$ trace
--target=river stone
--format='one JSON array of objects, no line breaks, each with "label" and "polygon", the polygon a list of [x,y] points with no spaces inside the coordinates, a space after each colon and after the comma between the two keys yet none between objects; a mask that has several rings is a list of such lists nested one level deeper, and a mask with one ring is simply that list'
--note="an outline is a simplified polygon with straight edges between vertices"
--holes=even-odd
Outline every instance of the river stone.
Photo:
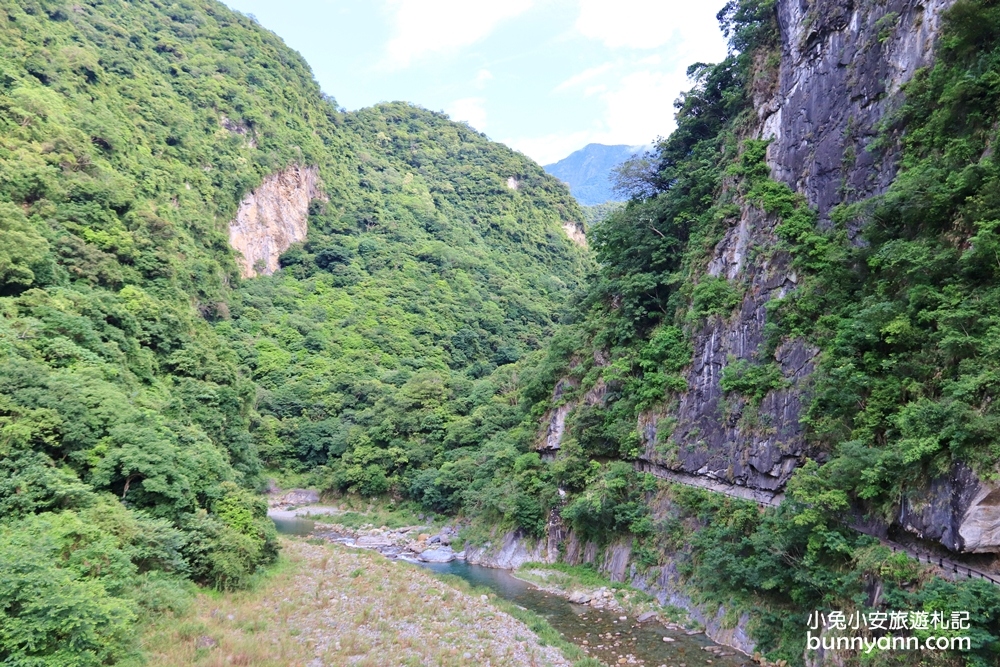
[{"label": "river stone", "polygon": [[320,495],[318,491],[311,489],[292,489],[284,495],[283,502],[289,505],[296,506],[306,505],[318,503],[320,499]]},{"label": "river stone", "polygon": [[439,548],[434,548],[423,551],[419,556],[419,559],[424,562],[439,563],[446,563],[455,559],[455,552],[449,547],[441,547]]},{"label": "river stone", "polygon": [[643,623],[652,619],[656,618],[657,612],[653,611],[649,611],[640,615],[637,619],[637,623]]},{"label": "river stone", "polygon": [[571,593],[568,599],[571,603],[582,604],[586,604],[591,601],[592,597],[590,594],[582,591],[575,591]]},{"label": "river stone", "polygon": [[356,546],[366,548],[373,548],[386,547],[390,545],[390,541],[387,537],[379,535],[373,536],[362,536],[358,538],[355,543]]}]

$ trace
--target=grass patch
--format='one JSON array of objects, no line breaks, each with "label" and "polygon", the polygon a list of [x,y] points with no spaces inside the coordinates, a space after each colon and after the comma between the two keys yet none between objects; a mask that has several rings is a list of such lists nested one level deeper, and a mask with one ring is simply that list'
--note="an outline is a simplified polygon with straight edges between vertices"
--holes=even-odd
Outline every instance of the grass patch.
[{"label": "grass patch", "polygon": [[538,570],[554,571],[562,574],[565,578],[553,578],[553,581],[565,580],[584,588],[596,588],[605,587],[617,590],[626,590],[630,588],[627,584],[616,582],[612,582],[590,565],[571,565],[563,563],[554,563],[550,564],[533,562],[529,562],[522,565],[518,571],[519,576],[523,571]]},{"label": "grass patch", "polygon": [[422,512],[420,506],[412,502],[383,504],[366,500],[354,495],[344,495],[331,504],[343,511],[334,515],[313,517],[318,521],[326,523],[333,523],[352,529],[358,529],[366,527],[384,527],[392,529],[418,525],[431,527],[445,522],[446,517],[439,516]]},{"label": "grass patch", "polygon": [[[163,616],[148,623],[141,639],[142,653],[128,667],[255,665],[269,667],[306,664],[318,659],[324,664],[381,665],[390,654],[394,664],[466,667],[481,664],[562,664],[561,650],[573,650],[541,619],[493,599],[497,606],[486,604],[464,582],[442,581],[426,570],[370,552],[327,543],[318,545],[304,540],[283,540],[283,558],[249,590],[232,593],[200,591],[187,612]],[[571,659],[582,667],[593,667],[594,662],[578,662],[584,657],[579,649]]]},{"label": "grass patch", "polygon": [[438,573],[436,576],[451,587],[470,595],[486,595],[493,606],[523,623],[537,636],[539,645],[556,647],[568,659],[573,662],[573,667],[600,667],[602,663],[586,654],[579,646],[565,640],[543,617],[532,611],[519,606],[497,595],[488,588],[474,586],[458,576]]}]

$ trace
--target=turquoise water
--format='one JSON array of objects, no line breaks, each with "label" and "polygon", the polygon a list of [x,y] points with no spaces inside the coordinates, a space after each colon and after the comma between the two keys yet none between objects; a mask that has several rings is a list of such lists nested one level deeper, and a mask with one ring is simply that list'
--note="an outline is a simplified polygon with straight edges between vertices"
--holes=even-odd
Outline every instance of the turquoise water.
[{"label": "turquoise water", "polygon": [[306,536],[311,535],[315,527],[315,521],[299,517],[282,517],[270,516],[274,523],[279,534],[298,536]]},{"label": "turquoise water", "polygon": [[[633,656],[636,661],[652,667],[659,665],[692,667],[703,665],[734,667],[751,664],[748,658],[742,654],[720,657],[704,650],[705,646],[715,645],[702,634],[689,636],[681,632],[668,630],[654,620],[637,626],[635,618],[629,617],[624,622],[619,620],[621,612],[598,611],[586,605],[574,604],[559,596],[550,594],[514,577],[506,571],[467,564],[461,560],[442,564],[420,563],[421,566],[438,573],[458,576],[475,586],[488,588],[501,597],[540,615],[568,641],[587,649],[590,655],[608,664],[616,664],[619,657]],[[663,642],[664,635],[673,638],[674,643]]]},{"label": "turquoise water", "polygon": [[[609,665],[617,665],[618,658],[632,656],[632,664],[641,664],[647,667],[692,667],[704,665],[714,667],[740,667],[752,664],[744,655],[718,656],[703,649],[715,645],[702,634],[689,636],[679,631],[668,630],[655,620],[639,625],[632,616],[620,621],[621,613],[598,610],[586,605],[574,604],[559,596],[550,594],[514,577],[508,571],[478,566],[457,560],[449,563],[421,563],[417,565],[437,573],[458,576],[474,586],[487,588],[499,596],[541,616],[568,641],[586,649],[590,655]],[[316,524],[313,520],[299,517],[272,517],[278,532],[287,535],[304,536],[312,534]],[[663,642],[664,635],[673,638],[673,642]]]}]

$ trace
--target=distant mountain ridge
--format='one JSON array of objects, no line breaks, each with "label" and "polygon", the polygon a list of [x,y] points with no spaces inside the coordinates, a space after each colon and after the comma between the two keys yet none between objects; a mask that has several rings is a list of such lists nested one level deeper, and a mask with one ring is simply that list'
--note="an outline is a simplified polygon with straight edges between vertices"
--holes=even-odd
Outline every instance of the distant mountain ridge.
[{"label": "distant mountain ridge", "polygon": [[543,167],[545,171],[568,184],[573,195],[581,205],[590,206],[612,201],[623,201],[624,198],[614,193],[611,186],[610,176],[613,169],[620,164],[645,148],[644,146],[608,145],[592,143],[557,162]]}]

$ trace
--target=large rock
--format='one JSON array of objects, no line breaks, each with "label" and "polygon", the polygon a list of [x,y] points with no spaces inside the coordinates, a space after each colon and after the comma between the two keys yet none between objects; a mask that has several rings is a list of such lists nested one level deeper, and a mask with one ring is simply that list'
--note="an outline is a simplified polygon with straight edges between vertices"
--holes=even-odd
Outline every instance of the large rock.
[{"label": "large rock", "polygon": [[923,487],[911,489],[903,498],[897,523],[900,527],[922,539],[938,542],[950,550],[958,552],[984,553],[991,552],[1000,553],[1000,487],[994,484],[982,482],[968,466],[956,464],[950,474],[930,480]]},{"label": "large rock", "polygon": [[456,559],[456,553],[449,547],[439,547],[426,550],[420,553],[418,557],[422,562],[437,563],[446,563]]},{"label": "large rock", "polygon": [[993,485],[983,485],[973,499],[963,517],[958,531],[962,542],[963,550],[971,552],[989,552],[1000,553],[1000,488]]},{"label": "large rock", "polygon": [[298,506],[314,504],[320,502],[320,495],[318,491],[311,489],[292,489],[285,493],[282,499],[282,503],[291,506]]},{"label": "large rock", "polygon": [[308,210],[310,201],[323,196],[319,188],[317,168],[293,165],[283,170],[267,176],[259,186],[244,197],[239,207],[235,218],[229,225],[229,243],[238,253],[237,262],[244,278],[273,274],[278,268],[278,257],[294,243],[305,240],[307,232]]}]

